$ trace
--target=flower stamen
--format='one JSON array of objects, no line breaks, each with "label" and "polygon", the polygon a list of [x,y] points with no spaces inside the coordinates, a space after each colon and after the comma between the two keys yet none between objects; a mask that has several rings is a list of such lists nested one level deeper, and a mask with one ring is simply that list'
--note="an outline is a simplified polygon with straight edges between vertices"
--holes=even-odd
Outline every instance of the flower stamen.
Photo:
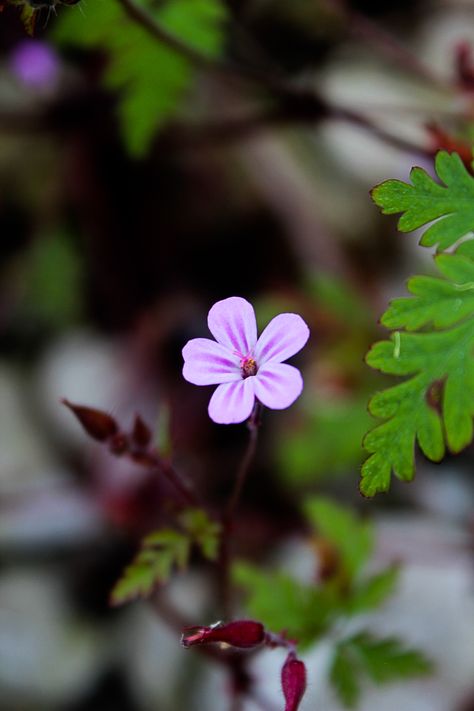
[{"label": "flower stamen", "polygon": [[242,360],[240,365],[242,373],[242,378],[247,378],[251,376],[256,376],[258,369],[256,361],[251,357],[248,356]]}]

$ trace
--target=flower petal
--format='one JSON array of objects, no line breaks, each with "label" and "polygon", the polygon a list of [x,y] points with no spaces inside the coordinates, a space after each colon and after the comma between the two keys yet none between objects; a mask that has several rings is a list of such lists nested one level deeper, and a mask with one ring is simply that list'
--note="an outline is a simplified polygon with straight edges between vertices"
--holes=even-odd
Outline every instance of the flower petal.
[{"label": "flower petal", "polygon": [[235,381],[241,379],[240,361],[238,356],[234,355],[228,348],[212,340],[203,338],[189,340],[182,352],[185,362],[183,368],[183,375],[186,380],[197,385],[210,385]]},{"label": "flower petal", "polygon": [[272,409],[283,409],[289,407],[298,397],[301,393],[303,388],[303,380],[300,371],[296,368],[287,364],[276,363],[272,362],[260,368],[257,375],[253,378],[255,394],[262,404]]},{"label": "flower petal", "polygon": [[242,422],[248,418],[252,411],[255,400],[253,382],[256,378],[246,378],[237,382],[222,384],[216,389],[211,398],[208,409],[209,415],[214,422],[221,424],[229,424]]},{"label": "flower petal", "polygon": [[284,313],[273,318],[264,330],[258,340],[255,350],[255,357],[259,366],[260,367],[268,362],[280,363],[295,354],[304,346],[308,339],[310,334],[309,329],[304,321],[299,315],[290,313]]},{"label": "flower petal", "polygon": [[247,356],[254,347],[257,340],[257,330],[254,310],[251,304],[241,297],[231,297],[220,301],[213,305],[208,314],[208,326],[211,332],[218,342],[239,353],[243,357]]}]

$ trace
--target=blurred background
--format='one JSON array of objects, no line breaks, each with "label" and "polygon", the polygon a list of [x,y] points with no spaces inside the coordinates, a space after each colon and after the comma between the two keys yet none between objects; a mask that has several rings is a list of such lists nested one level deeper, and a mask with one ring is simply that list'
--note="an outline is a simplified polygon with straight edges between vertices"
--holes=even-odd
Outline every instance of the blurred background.
[{"label": "blurred background", "polygon": [[[261,327],[282,310],[299,312],[310,325],[312,338],[295,362],[305,375],[305,393],[291,410],[266,414],[258,455],[241,504],[236,536],[240,554],[252,560],[277,559],[304,578],[311,579],[315,554],[302,537],[301,501],[321,491],[373,518],[377,533],[376,561],[404,563],[398,593],[370,619],[373,629],[400,634],[435,659],[437,673],[425,679],[364,690],[360,706],[365,711],[468,711],[474,708],[474,636],[472,448],[435,466],[419,457],[415,483],[394,482],[389,495],[364,502],[357,490],[363,435],[373,424],[366,408],[369,395],[389,382],[363,364],[367,348],[385,333],[376,323],[391,297],[405,294],[404,281],[413,273],[433,273],[431,253],[418,247],[416,236],[396,234],[396,220],[381,216],[369,197],[369,189],[386,178],[406,179],[413,164],[431,170],[437,148],[455,149],[469,160],[474,126],[474,2],[450,0],[385,1],[277,0],[170,1],[154,4],[170,28],[205,57],[245,68],[244,72],[216,71],[158,44],[126,15],[118,0],[84,0],[75,4],[50,3],[34,12],[29,4],[3,2],[0,23],[0,704],[1,711],[169,711],[226,708],[223,671],[179,646],[177,635],[158,620],[145,601],[111,609],[108,594],[145,534],[167,519],[166,488],[138,466],[112,456],[84,434],[60,398],[107,410],[126,428],[138,412],[172,449],[175,462],[218,512],[230,489],[247,434],[244,426],[215,426],[206,415],[210,388],[196,388],[183,380],[181,350],[188,338],[207,335],[206,314],[216,300],[237,294],[254,302]],[[213,620],[206,570],[197,565],[170,581],[172,597],[188,618]],[[311,685],[301,709],[343,709],[326,680],[330,641],[322,641],[305,656]],[[256,659],[258,677],[279,709],[279,652],[271,652]],[[273,76],[282,74],[313,99],[305,103],[279,102]]]}]

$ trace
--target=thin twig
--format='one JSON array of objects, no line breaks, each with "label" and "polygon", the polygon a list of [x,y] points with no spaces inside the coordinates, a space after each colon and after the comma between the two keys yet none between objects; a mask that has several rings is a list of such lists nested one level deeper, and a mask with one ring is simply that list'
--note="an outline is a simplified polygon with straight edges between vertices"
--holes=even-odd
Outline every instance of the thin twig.
[{"label": "thin twig", "polygon": [[215,69],[216,61],[186,43],[178,37],[170,32],[155,19],[144,7],[137,4],[132,0],[118,0],[129,17],[136,23],[141,26],[152,36],[160,42],[190,61],[193,65],[209,69]]},{"label": "thin twig", "polygon": [[254,458],[256,450],[258,438],[259,421],[260,413],[260,404],[256,403],[254,412],[249,421],[248,426],[250,433],[246,449],[238,470],[232,493],[229,499],[225,514],[227,520],[232,521],[238,503],[252,462]]},{"label": "thin twig", "polygon": [[[345,121],[360,126],[388,144],[405,151],[432,156],[432,151],[427,147],[419,146],[387,132],[364,115],[329,103],[315,91],[296,86],[284,73],[252,66],[236,65],[209,57],[187,44],[164,28],[151,14],[131,0],[117,0],[131,18],[159,41],[188,60],[195,66],[223,75],[227,78],[249,80],[270,92],[271,96],[278,101],[277,107],[267,112],[195,129],[194,138],[206,140],[206,135],[214,141],[226,140],[230,138],[240,138],[257,131],[276,125],[302,123],[313,123],[318,120],[332,118]],[[194,129],[190,129],[188,135],[192,142]]]},{"label": "thin twig", "polygon": [[223,516],[218,564],[219,581],[224,619],[231,619],[231,583],[230,579],[231,557],[231,544],[235,512],[256,451],[262,406],[257,401],[248,423],[250,433],[247,445],[236,476],[235,483]]},{"label": "thin twig", "polygon": [[284,84],[287,80],[267,69],[262,70],[257,67],[246,65],[238,65],[209,56],[190,45],[168,30],[150,13],[141,6],[137,5],[133,0],[117,0],[131,19],[138,24],[154,38],[190,62],[196,67],[218,74],[222,74],[229,79],[252,81],[272,89],[276,92],[286,91]]},{"label": "thin twig", "polygon": [[438,89],[452,93],[453,87],[446,81],[431,71],[430,67],[425,64],[393,35],[369,17],[350,6],[346,0],[326,0],[327,4],[343,16],[349,33],[358,39],[362,40],[365,45],[376,49],[388,59],[393,61],[405,71],[432,85]]}]

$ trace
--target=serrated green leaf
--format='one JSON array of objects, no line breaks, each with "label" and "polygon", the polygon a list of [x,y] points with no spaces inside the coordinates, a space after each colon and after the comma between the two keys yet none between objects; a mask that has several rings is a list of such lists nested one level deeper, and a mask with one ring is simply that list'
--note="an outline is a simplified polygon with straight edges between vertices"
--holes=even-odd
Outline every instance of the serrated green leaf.
[{"label": "serrated green leaf", "polygon": [[[435,262],[445,279],[414,277],[408,285],[415,298],[397,299],[392,302],[382,320],[385,325],[411,330],[425,328],[423,333],[394,332],[390,341],[377,342],[367,354],[367,364],[387,374],[410,377],[406,381],[374,395],[368,405],[372,416],[385,420],[366,435],[363,445],[371,455],[362,468],[361,492],[367,496],[388,490],[392,471],[402,480],[411,481],[415,472],[414,452],[416,442],[431,461],[438,461],[444,456],[446,444],[452,452],[458,452],[468,445],[473,436],[474,394],[474,260],[467,256],[470,248],[462,246],[455,253],[438,255]],[[432,326],[445,328],[439,331],[425,329]]]},{"label": "serrated green leaf", "polygon": [[[108,54],[108,62],[104,75],[104,83],[108,87],[119,92],[118,114],[124,139],[131,153],[136,156],[144,156],[158,128],[172,116],[194,76],[194,70],[189,61],[160,43],[127,16],[116,0],[94,0],[87,9],[87,13],[63,13],[55,27],[54,36],[60,44],[99,48]],[[223,42],[223,26],[226,15],[225,7],[220,0],[169,0],[155,8],[144,0],[140,3],[147,8],[166,30],[209,57],[217,56],[221,50]]]},{"label": "serrated green leaf", "polygon": [[404,297],[393,300],[381,320],[383,325],[392,329],[404,328],[410,331],[417,330],[430,323],[436,328],[443,328],[452,325],[474,313],[474,261],[468,257],[460,255],[459,251],[455,254],[440,254],[435,259],[438,268],[446,279],[422,276],[414,276],[407,282],[408,290],[415,298]]},{"label": "serrated green leaf", "polygon": [[327,499],[320,497],[311,499],[305,503],[304,510],[309,521],[319,534],[335,546],[341,557],[345,569],[351,581],[360,572],[372,553],[374,542],[373,526],[370,522],[361,520],[349,509],[338,505]]},{"label": "serrated green leaf", "polygon": [[154,553],[157,549],[161,553],[165,551],[170,553],[173,561],[179,568],[184,569],[187,563],[189,554],[190,544],[189,538],[181,533],[171,529],[166,529],[154,532],[145,537],[142,543],[145,549],[151,549]]},{"label": "serrated green leaf", "polygon": [[413,168],[410,175],[412,185],[398,180],[389,180],[374,188],[372,196],[376,204],[381,207],[384,214],[404,213],[398,223],[399,231],[409,232],[436,220],[424,233],[420,243],[424,246],[437,246],[439,251],[446,249],[474,230],[474,179],[468,172],[460,157],[455,153],[450,154],[443,150],[436,155],[435,166],[436,173],[441,183],[435,182],[423,168]]},{"label": "serrated green leaf", "polygon": [[190,548],[190,542],[187,536],[170,529],[166,529],[150,533],[143,541],[141,550],[129,566],[125,569],[124,573],[113,589],[110,597],[112,605],[119,605],[136,598],[149,596],[158,585],[168,580],[175,565],[181,568],[185,567],[188,560]]}]

